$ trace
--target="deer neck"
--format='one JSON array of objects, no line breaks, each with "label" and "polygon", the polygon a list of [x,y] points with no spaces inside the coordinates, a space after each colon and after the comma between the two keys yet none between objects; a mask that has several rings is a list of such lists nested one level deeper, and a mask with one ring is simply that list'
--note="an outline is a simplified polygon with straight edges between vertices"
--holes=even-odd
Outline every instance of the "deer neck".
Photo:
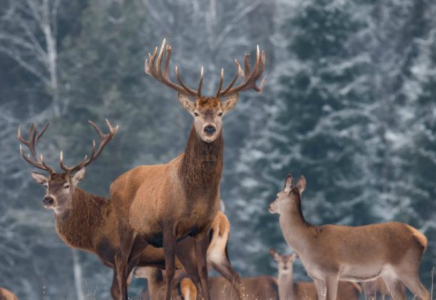
[{"label": "deer neck", "polygon": [[152,298],[152,299],[156,298],[161,287],[165,285],[165,280],[163,276],[163,274],[161,270],[153,267],[147,277],[147,281],[148,289]]},{"label": "deer neck", "polygon": [[278,284],[279,290],[279,299],[282,300],[294,300],[295,298],[295,293],[293,279],[293,275],[291,272],[287,273],[279,272]]},{"label": "deer neck", "polygon": [[55,219],[56,229],[59,235],[68,245],[85,250],[92,251],[94,247],[93,238],[96,237],[94,233],[99,230],[100,227],[104,226],[110,212],[111,212],[110,203],[107,199],[87,193],[78,188],[75,188],[72,201],[72,207],[61,214],[55,214]]},{"label": "deer neck", "polygon": [[283,235],[287,243],[298,253],[302,251],[306,248],[307,243],[310,242],[311,232],[313,230],[313,226],[305,220],[302,212],[301,203],[300,199],[294,201],[290,201],[281,204],[280,212],[281,211],[279,220]]},{"label": "deer neck", "polygon": [[215,198],[218,196],[219,188],[223,167],[223,147],[224,147],[222,131],[215,141],[208,143],[204,142],[197,134],[193,126],[192,126],[182,161],[180,171],[180,177],[183,180],[188,199],[191,199],[197,195],[198,196],[210,198]]}]

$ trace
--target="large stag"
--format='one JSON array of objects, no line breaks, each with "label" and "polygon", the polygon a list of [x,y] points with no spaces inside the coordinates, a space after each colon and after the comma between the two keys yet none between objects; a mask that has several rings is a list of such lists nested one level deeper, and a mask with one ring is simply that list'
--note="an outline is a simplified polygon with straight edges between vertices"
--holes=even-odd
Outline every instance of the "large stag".
[{"label": "large stag", "polygon": [[[175,72],[179,84],[172,82],[168,71],[171,52],[171,46],[165,46],[165,39],[158,53],[158,47],[145,63],[145,72],[177,92],[180,105],[193,116],[194,120],[185,151],[177,157],[166,164],[149,166],[139,166],[125,173],[115,180],[111,186],[111,196],[117,211],[121,236],[121,252],[116,256],[120,288],[124,300],[128,299],[126,281],[128,274],[129,264],[136,265],[137,257],[147,245],[151,245],[164,248],[166,268],[166,300],[170,299],[171,286],[175,271],[175,258],[177,242],[188,236],[195,237],[195,249],[201,282],[197,287],[205,299],[210,299],[207,284],[207,268],[206,257],[209,229],[219,207],[220,199],[219,187],[223,168],[223,152],[222,117],[236,106],[239,92],[251,89],[261,93],[265,82],[265,77],[259,87],[255,84],[264,72],[265,54],[258,49],[255,65],[251,72],[249,62],[249,54],[245,55],[245,67],[243,71],[235,59],[237,71],[232,81],[223,89],[224,73],[222,69],[218,90],[214,97],[203,97],[201,93],[203,78],[203,71],[197,90],[189,88],[182,80],[177,66]],[[163,73],[161,68],[164,50],[166,54]],[[243,80],[240,85],[232,87],[240,76]],[[192,96],[195,100],[191,101]]]},{"label": "large stag", "polygon": [[418,276],[420,262],[427,245],[427,238],[416,229],[406,224],[394,222],[353,227],[349,226],[327,225],[315,226],[307,222],[302,214],[301,195],[306,187],[306,179],[302,176],[294,187],[292,175],[288,175],[283,190],[277,194],[277,198],[269,207],[271,213],[280,213],[280,225],[285,239],[289,246],[297,253],[310,277],[314,279],[319,299],[335,300],[337,295],[338,281],[352,281],[356,282],[372,280],[381,276],[390,290],[392,298],[406,300],[402,291],[402,282],[408,287],[419,300],[430,300],[430,295],[420,281]]},{"label": "large stag", "polygon": [[[44,207],[54,210],[56,228],[60,237],[67,245],[96,254],[106,266],[114,268],[115,263],[114,258],[120,247],[120,240],[118,235],[116,214],[111,200],[88,193],[76,185],[84,178],[86,165],[99,156],[103,149],[116,133],[118,128],[114,128],[107,122],[110,132],[106,135],[101,132],[95,124],[91,123],[97,132],[101,140],[99,149],[91,155],[91,159],[84,160],[75,166],[68,168],[63,163],[63,154],[60,161],[63,172],[59,173],[44,163],[43,157],[37,158],[36,144],[46,130],[47,126],[38,134],[36,124],[29,129],[29,139],[25,140],[22,136],[20,128],[18,132],[18,139],[29,149],[30,155],[25,155],[21,146],[20,152],[24,159],[32,165],[48,173],[49,177],[38,173],[32,174],[37,183],[46,186],[46,195],[43,200]],[[229,228],[229,224],[225,215],[219,212],[215,218],[208,253],[215,254],[208,257],[208,263],[235,285],[235,289],[239,287],[239,276],[232,268],[224,252],[216,249],[221,249],[224,238],[227,246],[228,233],[220,231],[223,226]],[[177,269],[184,265],[191,276],[199,280],[193,250],[193,238],[187,238],[181,242],[177,252]],[[138,266],[153,266],[161,268],[165,267],[164,254],[162,248],[147,247],[140,256]],[[116,269],[115,268],[111,290],[112,297],[117,300],[120,296],[118,286]]]}]

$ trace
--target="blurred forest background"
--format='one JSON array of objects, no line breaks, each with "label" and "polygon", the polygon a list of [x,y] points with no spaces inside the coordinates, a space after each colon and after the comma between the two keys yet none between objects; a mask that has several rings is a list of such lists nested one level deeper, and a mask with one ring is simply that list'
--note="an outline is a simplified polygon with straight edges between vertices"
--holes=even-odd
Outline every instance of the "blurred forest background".
[{"label": "blurred forest background", "polygon": [[[237,108],[224,119],[225,151],[225,169],[222,184],[222,195],[232,227],[229,251],[231,261],[243,276],[276,274],[275,264],[268,255],[268,249],[274,247],[283,252],[290,252],[281,234],[277,215],[270,215],[267,209],[288,173],[307,176],[308,187],[303,197],[304,212],[309,222],[357,225],[394,220],[409,223],[425,233],[430,242],[420,271],[425,284],[430,288],[431,270],[436,264],[436,17],[435,0],[337,1],[317,0],[128,0],[0,0],[0,285],[12,290],[22,299],[109,299],[111,272],[92,255],[72,250],[59,239],[55,231],[52,213],[41,206],[44,189],[33,181],[30,175],[32,168],[20,157],[16,133],[18,125],[27,126],[31,123],[52,124],[38,146],[47,162],[57,168],[61,149],[68,164],[75,163],[90,151],[95,133],[86,121],[91,119],[104,128],[104,118],[120,126],[119,132],[97,161],[87,168],[87,174],[80,186],[87,191],[108,196],[109,185],[121,173],[137,165],[166,162],[184,150],[192,119],[179,105],[175,93],[143,73],[144,57],[166,38],[173,48],[172,69],[177,64],[189,85],[196,85],[201,65],[205,66],[205,89],[211,94],[217,87],[220,69],[225,68],[228,81],[234,73],[233,59],[243,60],[244,52],[255,53],[256,44],[266,51],[267,84],[263,93],[248,92],[241,94]],[[308,279],[300,263],[295,271],[298,279]],[[136,281],[132,293],[138,292],[144,282]]]}]

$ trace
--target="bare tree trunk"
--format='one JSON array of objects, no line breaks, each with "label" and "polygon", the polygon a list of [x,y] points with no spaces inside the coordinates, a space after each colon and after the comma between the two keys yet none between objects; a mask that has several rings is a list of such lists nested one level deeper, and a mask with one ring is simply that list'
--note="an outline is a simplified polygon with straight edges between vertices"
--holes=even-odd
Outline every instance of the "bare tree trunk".
[{"label": "bare tree trunk", "polygon": [[73,260],[73,264],[74,278],[76,292],[77,296],[77,300],[85,300],[84,292],[83,289],[83,285],[82,268],[80,262],[79,256],[76,249],[72,248],[71,248]]},{"label": "bare tree trunk", "polygon": [[33,75],[46,86],[52,99],[52,112],[55,117],[59,117],[61,113],[61,105],[59,97],[58,75],[57,64],[57,18],[59,5],[61,0],[28,0],[24,1],[9,1],[9,9],[7,14],[1,18],[1,22],[5,29],[0,28],[0,51],[4,53],[17,62],[17,64]]}]

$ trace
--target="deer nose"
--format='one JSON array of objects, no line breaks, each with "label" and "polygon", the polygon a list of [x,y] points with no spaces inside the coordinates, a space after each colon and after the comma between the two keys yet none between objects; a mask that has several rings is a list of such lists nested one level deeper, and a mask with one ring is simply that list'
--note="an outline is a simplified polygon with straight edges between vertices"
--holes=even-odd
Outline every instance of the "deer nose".
[{"label": "deer nose", "polygon": [[43,199],[43,205],[48,206],[49,206],[53,205],[54,201],[53,197],[49,196],[45,196]]},{"label": "deer nose", "polygon": [[204,129],[204,132],[208,135],[213,135],[216,131],[216,130],[215,126],[211,125],[207,125]]}]

